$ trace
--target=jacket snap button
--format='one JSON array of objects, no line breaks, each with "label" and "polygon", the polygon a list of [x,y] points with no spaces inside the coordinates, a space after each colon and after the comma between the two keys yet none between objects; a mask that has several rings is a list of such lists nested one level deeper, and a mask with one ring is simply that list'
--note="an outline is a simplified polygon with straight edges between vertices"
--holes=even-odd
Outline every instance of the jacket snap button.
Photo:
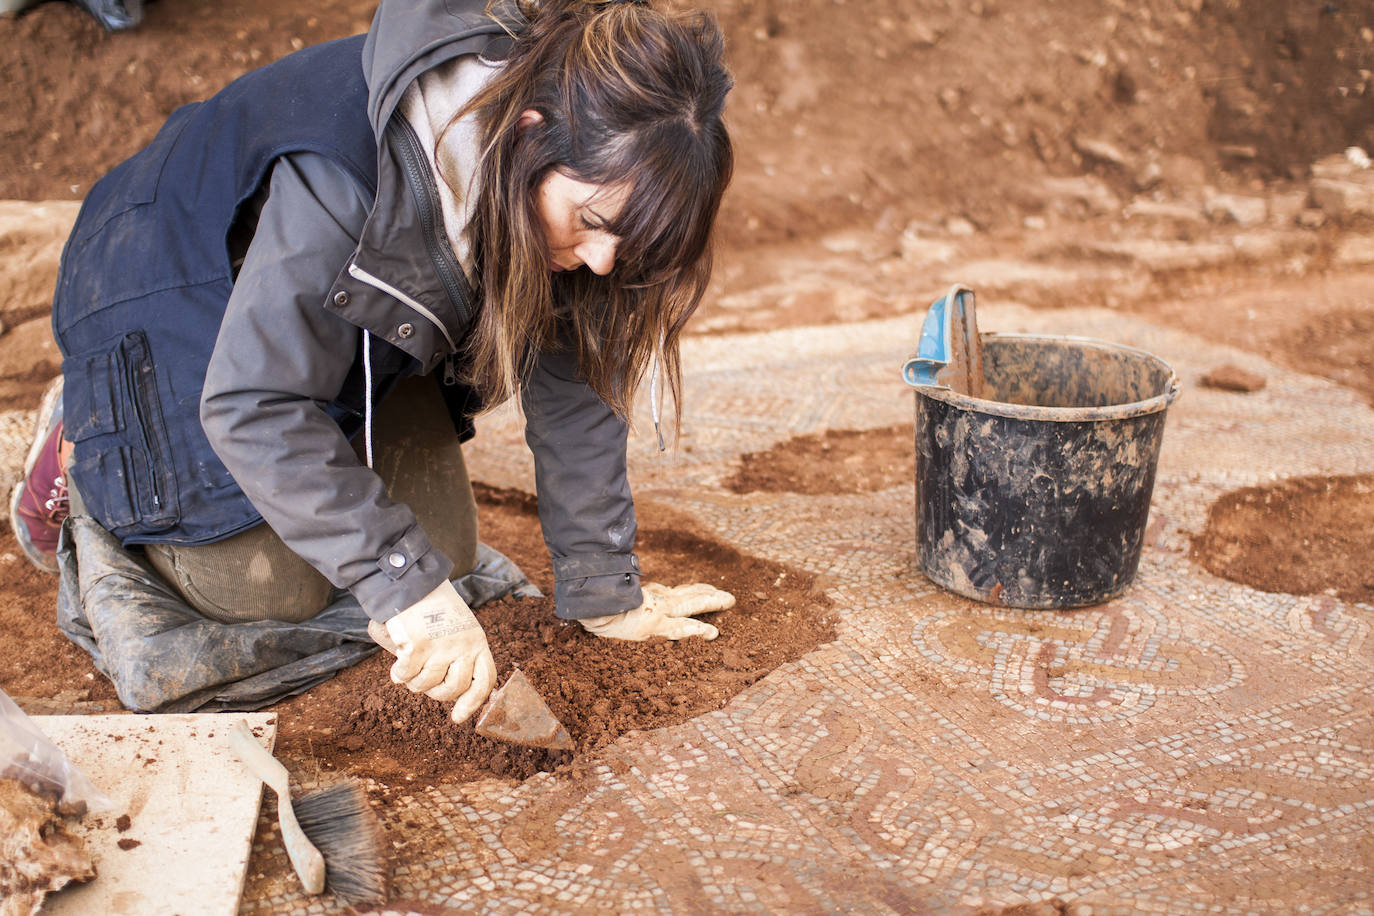
[{"label": "jacket snap button", "polygon": [[413,324],[406,322],[398,326],[397,331],[399,338],[406,339],[412,336],[414,332],[414,328]]},{"label": "jacket snap button", "polygon": [[338,306],[342,307],[348,304],[350,297],[347,291],[339,290],[334,296],[334,303]]},{"label": "jacket snap button", "polygon": [[388,563],[394,568],[400,569],[406,565],[406,558],[401,552],[393,552],[388,557]]}]

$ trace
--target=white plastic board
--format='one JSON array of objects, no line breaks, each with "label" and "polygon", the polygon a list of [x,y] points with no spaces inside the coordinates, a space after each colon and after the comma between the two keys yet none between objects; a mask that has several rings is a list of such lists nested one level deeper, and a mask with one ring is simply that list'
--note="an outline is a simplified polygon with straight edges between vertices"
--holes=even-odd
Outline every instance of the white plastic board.
[{"label": "white plastic board", "polygon": [[[34,723],[115,803],[111,810],[88,813],[71,831],[85,838],[99,873],[91,883],[68,888],[47,898],[43,914],[138,916],[175,913],[184,916],[237,914],[263,787],[227,746],[227,729],[238,719],[245,719],[270,751],[275,744],[276,714],[33,716]],[[121,833],[116,825],[121,814],[130,817],[129,827]]]}]

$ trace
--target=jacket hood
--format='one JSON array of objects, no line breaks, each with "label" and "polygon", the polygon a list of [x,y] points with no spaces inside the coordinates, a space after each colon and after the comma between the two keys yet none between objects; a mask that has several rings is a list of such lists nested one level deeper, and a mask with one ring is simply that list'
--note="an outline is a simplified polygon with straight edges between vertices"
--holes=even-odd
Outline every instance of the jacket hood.
[{"label": "jacket hood", "polygon": [[510,32],[517,30],[524,21],[509,1],[494,4],[490,13],[484,0],[381,0],[364,45],[362,61],[365,78],[369,87],[368,118],[380,143],[387,123],[408,87],[423,73],[463,54],[479,54],[492,59],[502,59],[511,41]]}]

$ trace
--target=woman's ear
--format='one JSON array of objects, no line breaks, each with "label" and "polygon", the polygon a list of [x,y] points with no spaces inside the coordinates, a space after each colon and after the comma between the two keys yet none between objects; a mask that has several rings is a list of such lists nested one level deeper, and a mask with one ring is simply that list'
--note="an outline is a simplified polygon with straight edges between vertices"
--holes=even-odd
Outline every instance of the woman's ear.
[{"label": "woman's ear", "polygon": [[522,132],[531,127],[542,124],[544,119],[541,113],[534,109],[525,109],[520,115],[517,124],[517,132]]}]

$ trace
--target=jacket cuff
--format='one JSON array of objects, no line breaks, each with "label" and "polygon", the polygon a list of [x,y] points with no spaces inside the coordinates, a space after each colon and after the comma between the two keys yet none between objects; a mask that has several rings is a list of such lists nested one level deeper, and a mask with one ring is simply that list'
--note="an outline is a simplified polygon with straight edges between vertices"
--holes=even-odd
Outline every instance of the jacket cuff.
[{"label": "jacket cuff", "polygon": [[426,535],[416,526],[382,552],[376,563],[377,571],[361,579],[349,589],[371,619],[383,623],[424,598],[451,575],[455,564],[444,553],[431,545]]},{"label": "jacket cuff", "polygon": [[556,617],[571,620],[615,614],[639,607],[643,600],[640,583],[641,573],[638,557],[633,553],[616,554],[601,553],[577,555],[553,559]]}]

